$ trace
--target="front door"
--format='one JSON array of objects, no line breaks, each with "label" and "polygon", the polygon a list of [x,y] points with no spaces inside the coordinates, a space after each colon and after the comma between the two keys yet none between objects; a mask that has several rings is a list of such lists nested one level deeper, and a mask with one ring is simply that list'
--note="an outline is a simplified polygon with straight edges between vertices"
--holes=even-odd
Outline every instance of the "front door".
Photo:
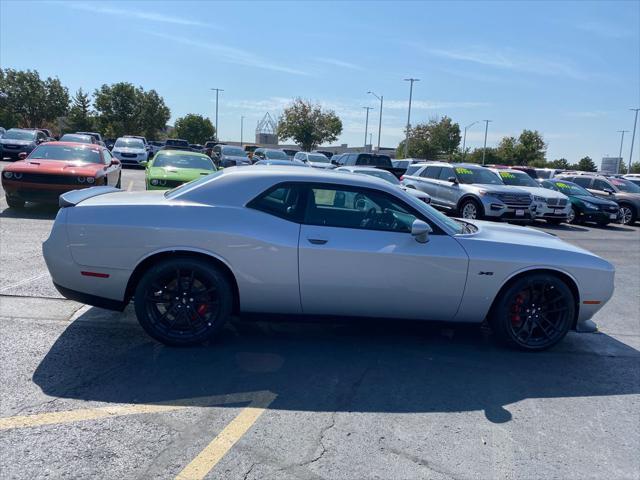
[{"label": "front door", "polygon": [[332,314],[356,316],[449,320],[455,315],[464,291],[467,273],[468,258],[464,250],[454,238],[442,232],[432,232],[427,243],[420,243],[410,234],[411,224],[422,215],[396,197],[379,191],[334,185],[319,185],[310,189],[299,239],[299,271],[301,300],[303,312],[309,314]]}]

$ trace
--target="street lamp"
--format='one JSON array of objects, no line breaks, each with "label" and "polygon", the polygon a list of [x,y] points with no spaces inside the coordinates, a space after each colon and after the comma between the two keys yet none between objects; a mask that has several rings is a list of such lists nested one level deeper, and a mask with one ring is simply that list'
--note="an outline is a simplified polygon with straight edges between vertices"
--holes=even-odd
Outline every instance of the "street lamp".
[{"label": "street lamp", "polygon": [[244,116],[241,116],[241,136],[240,140],[241,148],[243,145],[243,130]]},{"label": "street lamp", "polygon": [[485,128],[484,143],[482,159],[482,164],[484,167],[485,163],[486,145],[487,138],[488,126],[489,122],[492,122],[492,120],[483,120],[485,123]]},{"label": "street lamp", "polygon": [[378,154],[380,150],[381,134],[381,124],[383,105],[383,95],[379,96],[374,93],[375,92],[369,91],[367,93],[372,95],[377,98],[380,102],[379,121],[378,137],[377,144],[377,148]]},{"label": "street lamp", "polygon": [[[626,130],[619,130],[621,131],[617,131],[617,133],[621,133],[621,140],[619,153],[619,157],[622,163],[622,154],[624,137],[625,133],[627,133],[630,131]],[[617,165],[616,173],[619,173],[619,165]]]},{"label": "street lamp", "polygon": [[640,108],[632,108],[631,111],[635,111],[635,116],[633,132],[630,153],[629,162],[628,173],[631,173],[632,156],[636,131],[636,127],[638,116],[638,112]]},{"label": "street lamp", "polygon": [[211,90],[216,92],[216,99],[215,120],[215,139],[217,142],[219,138],[218,127],[218,100],[219,92],[225,91],[224,90],[217,88],[211,88]]},{"label": "street lamp", "polygon": [[480,122],[481,121],[475,121],[470,124],[464,127],[463,144],[463,161],[465,157],[466,159],[466,137],[467,129],[476,124]]},{"label": "street lamp", "polygon": [[412,91],[414,82],[420,81],[420,79],[412,78],[408,78],[403,81],[410,81],[410,94],[409,99],[408,116],[406,129],[406,133],[405,148],[404,157],[407,158],[408,156],[409,145],[410,123],[411,106],[412,100]]},{"label": "street lamp", "polygon": [[367,151],[367,142],[368,124],[369,110],[373,109],[373,107],[361,107],[366,110],[366,119],[365,128],[364,147],[365,151]]}]

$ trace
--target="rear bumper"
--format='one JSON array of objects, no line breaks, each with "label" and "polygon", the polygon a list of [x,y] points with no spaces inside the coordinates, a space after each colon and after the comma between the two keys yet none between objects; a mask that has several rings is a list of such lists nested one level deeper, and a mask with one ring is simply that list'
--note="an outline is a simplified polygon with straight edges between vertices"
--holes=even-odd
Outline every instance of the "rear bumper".
[{"label": "rear bumper", "polygon": [[62,296],[70,300],[77,301],[77,302],[105,309],[119,311],[123,311],[128,303],[81,292],[64,287],[54,282],[53,281],[55,287]]}]

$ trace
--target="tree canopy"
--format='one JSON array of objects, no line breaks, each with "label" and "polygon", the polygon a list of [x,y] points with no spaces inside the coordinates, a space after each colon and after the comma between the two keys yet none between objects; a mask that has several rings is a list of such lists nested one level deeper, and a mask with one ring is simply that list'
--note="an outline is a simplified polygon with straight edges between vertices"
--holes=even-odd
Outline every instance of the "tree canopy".
[{"label": "tree canopy", "polygon": [[[433,159],[436,157],[446,156],[448,160],[451,160],[459,145],[461,140],[460,129],[459,125],[451,120],[451,118],[445,116],[440,119],[431,119],[428,123],[419,124],[410,130],[409,137],[409,149],[408,154],[409,158],[416,158]],[[396,152],[396,156],[404,159],[405,140],[400,142]]]},{"label": "tree canopy", "polygon": [[284,111],[279,123],[277,132],[279,138],[284,140],[291,139],[304,151],[309,151],[326,142],[332,142],[336,140],[341,133],[343,127],[341,121],[334,111],[330,110],[323,111],[320,105],[298,98],[291,103]]},{"label": "tree canopy", "polygon": [[69,111],[66,121],[68,131],[76,132],[77,131],[92,131],[94,127],[94,122],[93,113],[91,109],[91,101],[89,95],[80,88],[72,98],[72,105]]},{"label": "tree canopy", "polygon": [[176,120],[174,127],[176,136],[179,138],[184,139],[193,144],[202,144],[215,136],[215,129],[210,119],[196,114],[187,114],[187,115]]},{"label": "tree canopy", "polygon": [[577,170],[589,172],[596,172],[597,170],[597,166],[589,156],[586,156],[579,160],[577,164]]}]

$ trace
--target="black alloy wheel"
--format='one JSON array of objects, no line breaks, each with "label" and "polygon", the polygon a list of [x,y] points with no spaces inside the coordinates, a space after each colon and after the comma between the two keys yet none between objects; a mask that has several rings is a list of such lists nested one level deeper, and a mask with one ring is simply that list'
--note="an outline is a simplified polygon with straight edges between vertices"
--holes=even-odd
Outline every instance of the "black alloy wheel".
[{"label": "black alloy wheel", "polygon": [[573,293],[564,281],[556,276],[548,274],[533,274],[519,279],[502,292],[490,316],[490,323],[499,340],[507,345],[529,351],[538,351],[547,349],[554,345],[564,338],[573,323],[576,308]]},{"label": "black alloy wheel", "polygon": [[152,267],[144,274],[135,291],[135,309],[138,320],[146,332],[155,339],[167,345],[176,346],[197,345],[212,339],[229,318],[232,309],[233,295],[229,281],[224,273],[215,265],[197,259],[183,258],[163,261]]}]

